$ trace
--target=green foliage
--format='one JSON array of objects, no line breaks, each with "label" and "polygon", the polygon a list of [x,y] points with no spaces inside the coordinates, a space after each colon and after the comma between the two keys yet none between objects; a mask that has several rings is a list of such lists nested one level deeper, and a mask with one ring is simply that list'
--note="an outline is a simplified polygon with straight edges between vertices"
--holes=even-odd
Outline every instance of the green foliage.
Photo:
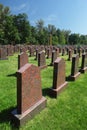
[{"label": "green foliage", "polygon": [[4,5],[0,4],[0,44],[7,44],[11,43],[18,44],[24,44],[22,43],[29,44],[35,44],[54,45],[61,44],[59,45],[72,44],[77,45],[77,44],[81,45],[82,44],[87,44],[87,35],[83,35],[77,34],[76,33],[72,34],[70,30],[61,30],[56,28],[55,25],[48,24],[46,28],[44,25],[44,21],[41,19],[36,21],[36,26],[34,27],[30,25],[29,20],[27,14],[24,13],[16,15],[11,15],[10,12],[10,8],[6,6],[6,8]]},{"label": "green foliage", "polygon": [[87,35],[81,35],[80,38],[80,44],[84,44],[82,45],[87,44]]},{"label": "green foliage", "polygon": [[79,34],[74,34],[76,33],[72,34],[69,36],[69,43],[73,45],[74,45],[79,43]]},{"label": "green foliage", "polygon": [[56,33],[56,27],[54,25],[48,24],[48,33],[53,35],[54,34]]},{"label": "green foliage", "polygon": [[0,43],[4,43],[4,39],[5,35],[4,33],[6,32],[4,32],[6,20],[6,16],[8,16],[10,12],[9,9],[9,7],[4,7],[1,3],[0,5]]},{"label": "green foliage", "polygon": [[37,21],[36,24],[36,30],[37,34],[36,32],[36,38],[38,42],[38,44],[45,44],[47,40],[46,39],[46,31],[44,27],[44,21],[41,19]]},{"label": "green foliage", "polygon": [[65,38],[65,44],[68,44],[69,42],[69,36],[71,32],[70,30],[63,30]]},{"label": "green foliage", "polygon": [[41,33],[43,32],[44,25],[44,21],[41,19],[37,21],[36,24],[37,31]]},{"label": "green foliage", "polygon": [[20,39],[18,31],[16,27],[12,25],[14,24],[13,21],[13,17],[9,16],[7,16],[6,19],[5,27],[4,32],[5,39],[7,39],[7,43],[5,43],[5,40],[4,43],[7,44],[8,44],[12,42],[18,42],[19,44]]},{"label": "green foliage", "polygon": [[63,31],[60,31],[58,35],[58,43],[62,45],[66,44],[65,43],[65,36]]},{"label": "green foliage", "polygon": [[58,36],[54,35],[52,38],[52,41],[53,45],[58,45]]},{"label": "green foliage", "polygon": [[30,30],[30,25],[27,19],[27,15],[23,13],[24,14],[19,14],[16,16],[17,15],[13,16],[14,27],[15,26],[17,28],[19,35],[20,39],[20,43],[24,43],[29,42]]}]

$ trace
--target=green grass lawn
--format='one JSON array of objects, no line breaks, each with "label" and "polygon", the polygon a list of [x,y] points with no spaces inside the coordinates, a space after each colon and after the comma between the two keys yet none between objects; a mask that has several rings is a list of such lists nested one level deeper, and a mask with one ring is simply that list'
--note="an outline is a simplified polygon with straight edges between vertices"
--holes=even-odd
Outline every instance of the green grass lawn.
[{"label": "green grass lawn", "polygon": [[[47,99],[47,107],[37,115],[30,121],[28,121],[25,125],[20,128],[20,130],[87,130],[87,71],[85,74],[81,74],[79,78],[74,82],[68,82],[68,86],[61,92],[57,99],[52,98],[47,95],[47,91],[46,90],[52,86],[53,74],[53,68],[52,66],[48,66],[48,68],[42,70],[41,72],[42,90],[43,94]],[[10,114],[9,114],[16,106],[16,78],[14,75],[17,70],[17,54],[16,54],[13,56],[8,57],[8,60],[4,60],[0,61],[0,130],[16,130],[10,123]],[[71,61],[67,61],[68,56],[62,56],[62,58],[64,58],[66,62],[66,76],[70,75],[71,71]],[[29,63],[33,63],[33,64],[37,65],[37,61],[34,60],[34,57],[29,57]],[[49,65],[51,61],[51,59],[46,59],[47,66],[48,65]],[[81,64],[81,60],[80,58],[80,62]]]}]

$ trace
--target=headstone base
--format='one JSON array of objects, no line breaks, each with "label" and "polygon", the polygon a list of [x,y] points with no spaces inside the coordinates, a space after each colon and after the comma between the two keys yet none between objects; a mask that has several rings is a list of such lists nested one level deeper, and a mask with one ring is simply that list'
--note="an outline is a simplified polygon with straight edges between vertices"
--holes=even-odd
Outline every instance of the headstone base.
[{"label": "headstone base", "polygon": [[81,74],[82,73],[85,73],[87,71],[87,67],[83,68],[85,69],[80,69]]},{"label": "headstone base", "polygon": [[56,98],[57,98],[58,94],[67,86],[68,82],[66,82],[60,86],[56,89],[50,88],[49,93],[51,97]]},{"label": "headstone base", "polygon": [[70,75],[68,78],[68,80],[73,81],[74,81],[80,76],[80,72],[79,72],[73,76]]},{"label": "headstone base", "polygon": [[31,107],[26,111],[22,114],[17,114],[17,109],[13,110],[11,114],[12,116],[12,124],[13,122],[16,127],[17,127],[21,126],[29,120],[30,120],[43,109],[46,107],[46,102],[47,102],[45,97],[42,97],[40,101],[39,101],[34,105]]}]

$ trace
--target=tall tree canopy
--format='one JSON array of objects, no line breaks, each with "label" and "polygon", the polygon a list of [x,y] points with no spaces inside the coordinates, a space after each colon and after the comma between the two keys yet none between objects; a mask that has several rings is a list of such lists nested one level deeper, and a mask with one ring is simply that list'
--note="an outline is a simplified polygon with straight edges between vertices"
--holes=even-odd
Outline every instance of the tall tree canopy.
[{"label": "tall tree canopy", "polygon": [[6,6],[6,8],[4,5],[0,4],[0,44],[20,44],[18,43],[23,44],[23,43],[30,44],[37,44],[52,45],[56,45],[75,44],[73,45],[80,44],[87,44],[87,35],[82,35],[74,33],[70,33],[72,32],[69,30],[60,30],[60,29],[55,27],[55,25],[48,24],[46,28],[46,26],[44,26],[44,21],[41,19],[36,21],[36,26],[31,26],[28,18],[27,14],[24,13],[16,15],[11,14],[10,9],[10,8]]}]

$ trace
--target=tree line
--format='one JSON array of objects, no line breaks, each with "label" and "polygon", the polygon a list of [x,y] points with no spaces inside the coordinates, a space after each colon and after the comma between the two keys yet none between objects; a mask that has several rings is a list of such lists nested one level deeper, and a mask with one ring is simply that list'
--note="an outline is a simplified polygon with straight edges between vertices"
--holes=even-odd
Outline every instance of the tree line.
[{"label": "tree line", "polygon": [[71,33],[71,30],[62,30],[58,28],[55,27],[55,25],[48,24],[46,28],[46,26],[44,26],[44,21],[41,19],[36,21],[36,26],[31,26],[29,21],[28,18],[27,14],[24,13],[16,15],[11,14],[10,9],[10,8],[6,6],[6,8],[4,5],[0,4],[0,44],[4,44],[2,45],[9,44],[34,44],[39,45],[37,44],[44,45],[64,45],[68,44],[77,45],[87,44],[87,35],[82,35],[74,33]]}]

